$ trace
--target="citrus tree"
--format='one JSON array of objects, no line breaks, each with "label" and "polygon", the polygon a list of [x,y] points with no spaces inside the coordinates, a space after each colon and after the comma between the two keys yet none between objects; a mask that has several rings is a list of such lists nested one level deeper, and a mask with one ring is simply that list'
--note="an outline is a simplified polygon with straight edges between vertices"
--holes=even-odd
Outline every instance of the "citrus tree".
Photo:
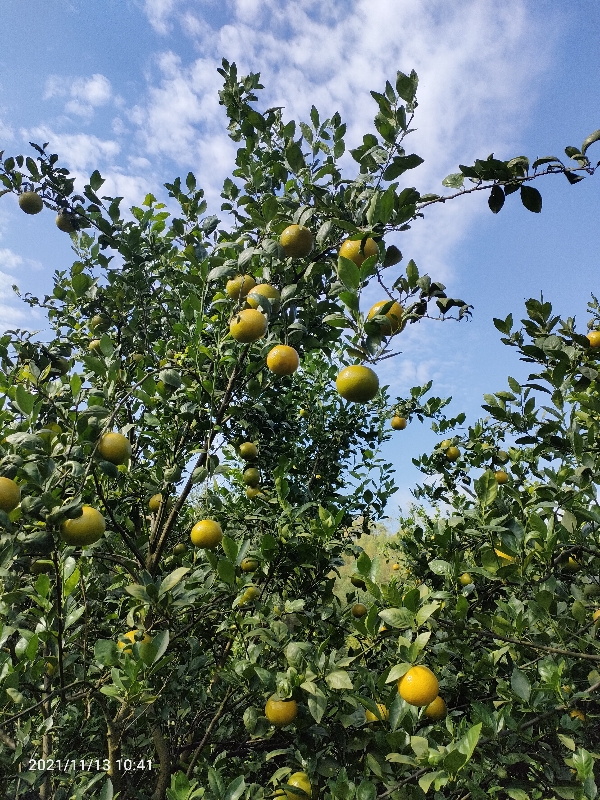
[{"label": "citrus tree", "polygon": [[[516,190],[529,211],[541,211],[541,195],[530,183],[539,176],[562,171],[572,184],[594,170],[586,153],[600,131],[566,152],[576,166],[566,166],[558,159],[479,160],[444,180],[454,193],[427,196],[397,181],[422,161],[403,147],[416,109],[417,76],[400,74],[374,97],[378,106],[375,127],[351,153],[361,170],[349,180],[341,174],[345,127],[338,113],[323,121],[313,107],[308,124],[284,120],[280,109],[256,110],[259,75],[238,78],[236,67],[224,61],[222,98],[231,139],[240,143],[234,169],[223,185],[223,220],[211,214],[194,175],[166,185],[165,203],[151,195],[124,213],[120,198],[101,196],[102,177],[96,170],[78,195],[74,178],[45,145],[33,145],[37,157],[0,157],[0,180],[28,215],[54,210],[58,229],[71,237],[75,260],[69,270],[56,272],[51,296],[23,298],[46,313],[51,334],[43,342],[26,330],[7,331],[0,340],[2,406],[0,410],[0,721],[2,788],[7,796],[238,800],[285,794],[290,800],[323,795],[366,800],[399,792],[422,793],[420,759],[445,760],[437,784],[452,783],[474,752],[479,732],[470,703],[445,719],[438,681],[459,685],[460,662],[441,664],[442,638],[458,639],[445,588],[422,575],[407,593],[397,578],[379,585],[376,566],[354,541],[380,515],[395,489],[391,466],[378,456],[379,445],[414,416],[433,417],[441,427],[463,422],[443,419],[444,400],[425,399],[426,387],[391,405],[371,365],[391,355],[404,328],[428,317],[463,319],[471,309],[409,261],[403,270],[401,251],[384,236],[406,229],[432,205],[485,189],[493,212]],[[353,594],[343,602],[333,594],[335,572],[349,553],[357,559]],[[382,300],[363,314],[360,295],[375,280],[381,288]],[[431,741],[415,731],[432,722]],[[466,773],[474,786],[481,760]],[[450,442],[445,456],[462,463]]]}]

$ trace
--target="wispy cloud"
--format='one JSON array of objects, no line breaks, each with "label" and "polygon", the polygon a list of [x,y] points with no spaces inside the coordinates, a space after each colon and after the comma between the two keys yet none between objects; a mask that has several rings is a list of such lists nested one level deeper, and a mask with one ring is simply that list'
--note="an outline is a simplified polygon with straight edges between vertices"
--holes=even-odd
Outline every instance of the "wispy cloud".
[{"label": "wispy cloud", "polygon": [[171,29],[170,19],[174,10],[178,4],[178,0],[144,0],[144,9],[150,23],[156,32],[161,34],[165,34]]},{"label": "wispy cloud", "polygon": [[58,75],[51,75],[47,78],[45,90],[43,97],[46,100],[54,98],[69,98],[65,105],[65,112],[84,118],[90,119],[96,109],[105,105],[114,97],[111,83],[106,76],[97,73],[88,78],[80,77],[71,79]]},{"label": "wispy cloud", "polygon": [[38,260],[26,259],[8,248],[0,248],[0,268],[5,270],[12,271],[19,269],[26,268],[34,270],[42,270],[42,265]]}]

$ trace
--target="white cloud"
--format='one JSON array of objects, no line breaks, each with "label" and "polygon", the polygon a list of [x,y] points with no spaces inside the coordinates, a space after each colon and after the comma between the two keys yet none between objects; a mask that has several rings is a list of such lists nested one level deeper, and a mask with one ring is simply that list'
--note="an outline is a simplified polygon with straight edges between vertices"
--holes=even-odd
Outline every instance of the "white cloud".
[{"label": "white cloud", "polygon": [[173,12],[178,0],[144,0],[144,9],[150,23],[156,32],[164,35],[170,30],[170,26],[168,22],[168,18]]},{"label": "white cloud", "polygon": [[58,133],[45,126],[40,126],[29,131],[22,131],[23,137],[35,141],[49,141],[49,149],[59,153],[62,160],[66,162],[70,169],[76,172],[91,168],[93,169],[107,162],[112,163],[122,149],[115,140],[102,140],[95,136],[81,133],[76,134]]},{"label": "white cloud", "polygon": [[96,72],[89,78],[80,77],[73,79],[58,75],[52,75],[47,78],[43,99],[51,99],[55,97],[70,97],[65,105],[65,109],[68,113],[89,119],[97,108],[104,106],[113,98],[112,85],[107,77]]},{"label": "white cloud", "polygon": [[18,304],[16,296],[12,288],[15,282],[14,276],[8,274],[0,271],[0,332],[19,327],[32,329],[36,327],[35,323],[40,323],[40,317],[38,313],[27,308],[22,304]]},{"label": "white cloud", "polygon": [[21,256],[7,248],[0,248],[0,268],[7,270],[12,271],[18,268],[22,269],[25,267],[35,270],[39,270],[43,268],[40,262],[32,259],[25,259]]}]

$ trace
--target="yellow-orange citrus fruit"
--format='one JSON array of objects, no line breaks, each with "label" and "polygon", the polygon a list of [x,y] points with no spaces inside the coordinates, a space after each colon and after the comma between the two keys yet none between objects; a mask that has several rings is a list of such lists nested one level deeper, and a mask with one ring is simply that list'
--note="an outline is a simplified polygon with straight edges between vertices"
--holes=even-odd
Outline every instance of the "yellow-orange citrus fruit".
[{"label": "yellow-orange citrus fruit", "polygon": [[159,493],[152,496],[149,501],[148,505],[149,509],[152,513],[156,513],[159,509],[160,505],[162,501],[162,494]]},{"label": "yellow-orange citrus fruit", "polygon": [[282,700],[278,699],[276,695],[272,695],[266,702],[265,711],[265,715],[272,724],[278,727],[282,727],[291,723],[296,718],[298,710],[296,701],[292,699]]},{"label": "yellow-orange citrus fruit", "polygon": [[398,563],[394,563],[392,566],[392,568],[394,571],[398,571],[399,569],[399,565]]},{"label": "yellow-orange citrus fruit", "polygon": [[243,476],[243,480],[246,485],[255,488],[259,485],[260,481],[260,474],[257,468],[253,467],[250,467],[244,471]]},{"label": "yellow-orange citrus fruit", "polygon": [[102,435],[97,447],[98,454],[105,460],[117,465],[123,464],[127,462],[131,455],[131,446],[127,437],[122,434],[115,432],[110,432]]},{"label": "yellow-orange citrus fruit", "polygon": [[[385,335],[391,335],[397,333],[401,328],[403,309],[397,302],[394,302],[390,309],[385,314],[386,322],[380,324],[381,332]],[[376,316],[380,314],[383,307],[391,301],[383,300],[374,304],[368,312],[367,319],[371,320]]]},{"label": "yellow-orange citrus fruit", "polygon": [[230,335],[237,341],[243,343],[250,343],[256,341],[264,336],[267,330],[267,319],[261,312],[253,308],[242,310],[233,317],[230,323]]},{"label": "yellow-orange citrus fruit", "polygon": [[105,332],[110,326],[110,320],[106,317],[100,314],[98,314],[93,316],[90,320],[89,324],[90,330],[97,330],[100,332]]},{"label": "yellow-orange citrus fruit", "polygon": [[248,296],[247,301],[248,305],[255,309],[258,309],[260,297],[265,297],[269,302],[271,307],[275,312],[278,308],[280,303],[280,292],[274,287],[269,284],[259,284],[252,289],[250,295],[258,295],[261,296],[257,299],[252,296]]},{"label": "yellow-orange citrus fruit", "polygon": [[368,402],[374,398],[379,388],[379,380],[377,374],[371,369],[363,365],[351,365],[342,369],[338,375],[336,381],[336,387],[338,392],[343,398],[352,402],[363,403]]},{"label": "yellow-orange citrus fruit", "polygon": [[308,412],[306,409],[302,408],[299,411],[299,416],[302,417],[303,417],[307,416]]},{"label": "yellow-orange citrus fruit", "polygon": [[561,564],[563,570],[574,572],[578,571],[581,567],[581,563],[575,559],[571,556],[569,556],[568,560]]},{"label": "yellow-orange citrus fruit", "polygon": [[52,560],[46,559],[38,559],[33,561],[30,568],[30,572],[33,574],[43,574],[55,571],[54,570],[54,564]]},{"label": "yellow-orange citrus fruit", "polygon": [[509,478],[508,474],[504,471],[503,470],[499,470],[495,472],[495,478],[497,483],[501,485],[507,483],[507,482]]},{"label": "yellow-orange citrus fruit", "polygon": [[60,212],[56,217],[56,226],[63,232],[71,233],[75,232],[76,228],[74,222],[73,216],[70,213]]},{"label": "yellow-orange citrus fruit", "polygon": [[410,668],[407,673],[398,680],[398,691],[400,695],[407,703],[417,706],[429,706],[439,694],[439,684],[435,674],[427,667],[422,665],[418,665]]},{"label": "yellow-orange citrus fruit", "polygon": [[366,719],[368,723],[379,722],[382,720],[389,720],[389,712],[386,706],[381,703],[377,703],[377,707],[380,714],[381,720],[372,712],[366,709]]},{"label": "yellow-orange citrus fruit", "polygon": [[353,585],[364,590],[366,589],[366,584],[364,580],[359,576],[353,575],[350,579],[352,585]]},{"label": "yellow-orange citrus fruit", "polygon": [[596,625],[600,623],[600,609],[598,609],[594,611],[593,616],[593,620]]},{"label": "yellow-orange citrus fruit", "polygon": [[313,236],[310,230],[303,226],[297,224],[293,224],[284,229],[280,236],[280,244],[284,250],[286,257],[301,258],[308,256],[313,247]]},{"label": "yellow-orange citrus fruit", "polygon": [[447,713],[447,707],[445,702],[442,697],[438,695],[426,708],[424,712],[424,716],[433,721],[438,721],[446,717]]},{"label": "yellow-orange citrus fruit", "polygon": [[[137,641],[144,644],[148,644],[152,642],[152,638],[147,634],[143,633],[143,637],[139,637],[139,635],[144,632],[136,630],[131,630],[121,636],[117,643],[118,647],[126,653],[132,654],[133,650],[133,644]],[[131,642],[131,646],[124,641],[121,640],[126,639]],[[136,634],[138,634],[138,640],[136,640]]]},{"label": "yellow-orange citrus fruit", "polygon": [[586,718],[583,712],[582,711],[578,709],[574,709],[569,713],[570,718],[574,719],[578,719],[582,722],[585,722]]},{"label": "yellow-orange citrus fruit", "polygon": [[132,353],[130,357],[130,358],[133,362],[138,363],[144,360],[144,355],[141,353]]},{"label": "yellow-orange citrus fruit", "polygon": [[462,586],[466,586],[472,583],[472,581],[471,577],[469,573],[463,573],[459,578],[459,582]]},{"label": "yellow-orange citrus fruit", "polygon": [[82,509],[82,515],[76,518],[65,520],[61,526],[61,536],[64,542],[69,545],[80,546],[88,545],[97,541],[103,536],[106,526],[105,519],[101,513],[88,505],[84,505]]},{"label": "yellow-orange citrus fruit", "polygon": [[[307,800],[306,795],[310,798],[312,795],[312,787],[308,775],[304,772],[296,772],[286,779],[286,783],[301,790],[302,791],[295,791],[292,789],[286,789],[285,794],[288,800]],[[307,794],[303,794],[304,791]]]},{"label": "yellow-orange citrus fruit", "polygon": [[373,239],[367,238],[362,253],[361,250],[361,240],[346,240],[340,247],[339,255],[344,257],[354,262],[359,268],[367,258],[378,253],[378,249],[377,245]]},{"label": "yellow-orange citrus fruit", "polygon": [[352,607],[351,612],[354,618],[360,618],[364,616],[368,613],[368,609],[364,604],[360,603],[355,603]]},{"label": "yellow-orange citrus fruit", "polygon": [[256,599],[260,596],[260,591],[257,586],[249,585],[246,589],[242,595],[240,601],[240,605],[243,605]]},{"label": "yellow-orange citrus fruit", "polygon": [[507,554],[496,548],[494,548],[494,551],[497,556],[501,559],[510,562],[514,562],[514,558],[511,556]]},{"label": "yellow-orange citrus fruit", "polygon": [[213,520],[207,518],[196,523],[193,527],[190,536],[192,542],[195,546],[208,549],[212,549],[218,545],[222,540],[223,534],[220,524]]},{"label": "yellow-orange citrus fruit", "polygon": [[455,461],[459,459],[460,453],[458,447],[454,446],[450,446],[446,451],[445,455],[447,459],[451,461]]},{"label": "yellow-orange citrus fruit", "polygon": [[19,485],[13,480],[5,477],[0,477],[0,509],[8,513],[15,509],[20,504],[21,492]]},{"label": "yellow-orange citrus fruit", "polygon": [[452,443],[451,440],[447,439],[441,442],[439,446],[440,446],[440,449],[445,450],[446,450],[450,447]]},{"label": "yellow-orange citrus fruit", "polygon": [[243,572],[252,572],[256,571],[259,565],[258,560],[253,558],[248,557],[243,559],[240,564],[240,567]]},{"label": "yellow-orange citrus fruit", "polygon": [[287,376],[291,375],[298,369],[299,363],[299,356],[297,352],[293,347],[286,345],[277,345],[268,352],[266,363],[269,370],[279,376]]},{"label": "yellow-orange citrus fruit", "polygon": [[21,209],[26,213],[30,215],[34,215],[40,213],[43,208],[43,201],[40,195],[33,191],[27,191],[19,195],[18,202]]},{"label": "yellow-orange citrus fruit", "polygon": [[100,349],[101,340],[99,339],[95,339],[89,342],[88,349],[91,351],[95,351]]},{"label": "yellow-orange citrus fruit", "polygon": [[225,290],[228,296],[237,301],[246,297],[251,290],[257,285],[253,277],[249,275],[238,275],[227,282]]},{"label": "yellow-orange citrus fruit", "polygon": [[391,424],[392,429],[397,430],[404,430],[407,426],[407,420],[403,417],[396,415],[392,417]]},{"label": "yellow-orange citrus fruit", "polygon": [[256,487],[248,486],[246,489],[246,496],[250,499],[252,499],[263,494],[260,489]]},{"label": "yellow-orange citrus fruit", "polygon": [[258,456],[258,450],[256,445],[252,442],[244,442],[239,445],[239,453],[240,457],[247,461],[255,460]]},{"label": "yellow-orange citrus fruit", "polygon": [[187,546],[182,542],[176,544],[173,548],[173,554],[177,556],[185,554],[187,551]]},{"label": "yellow-orange citrus fruit", "polygon": [[600,347],[600,331],[590,331],[587,335],[591,347],[595,348]]}]

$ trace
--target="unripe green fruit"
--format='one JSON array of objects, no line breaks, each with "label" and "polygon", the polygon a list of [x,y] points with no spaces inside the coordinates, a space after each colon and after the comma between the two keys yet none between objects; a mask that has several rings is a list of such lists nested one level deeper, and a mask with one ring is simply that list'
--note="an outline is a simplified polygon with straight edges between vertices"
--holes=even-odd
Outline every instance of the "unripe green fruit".
[{"label": "unripe green fruit", "polygon": [[43,209],[43,200],[36,192],[32,191],[21,193],[19,196],[18,202],[20,207],[26,214],[33,215],[40,213]]}]

